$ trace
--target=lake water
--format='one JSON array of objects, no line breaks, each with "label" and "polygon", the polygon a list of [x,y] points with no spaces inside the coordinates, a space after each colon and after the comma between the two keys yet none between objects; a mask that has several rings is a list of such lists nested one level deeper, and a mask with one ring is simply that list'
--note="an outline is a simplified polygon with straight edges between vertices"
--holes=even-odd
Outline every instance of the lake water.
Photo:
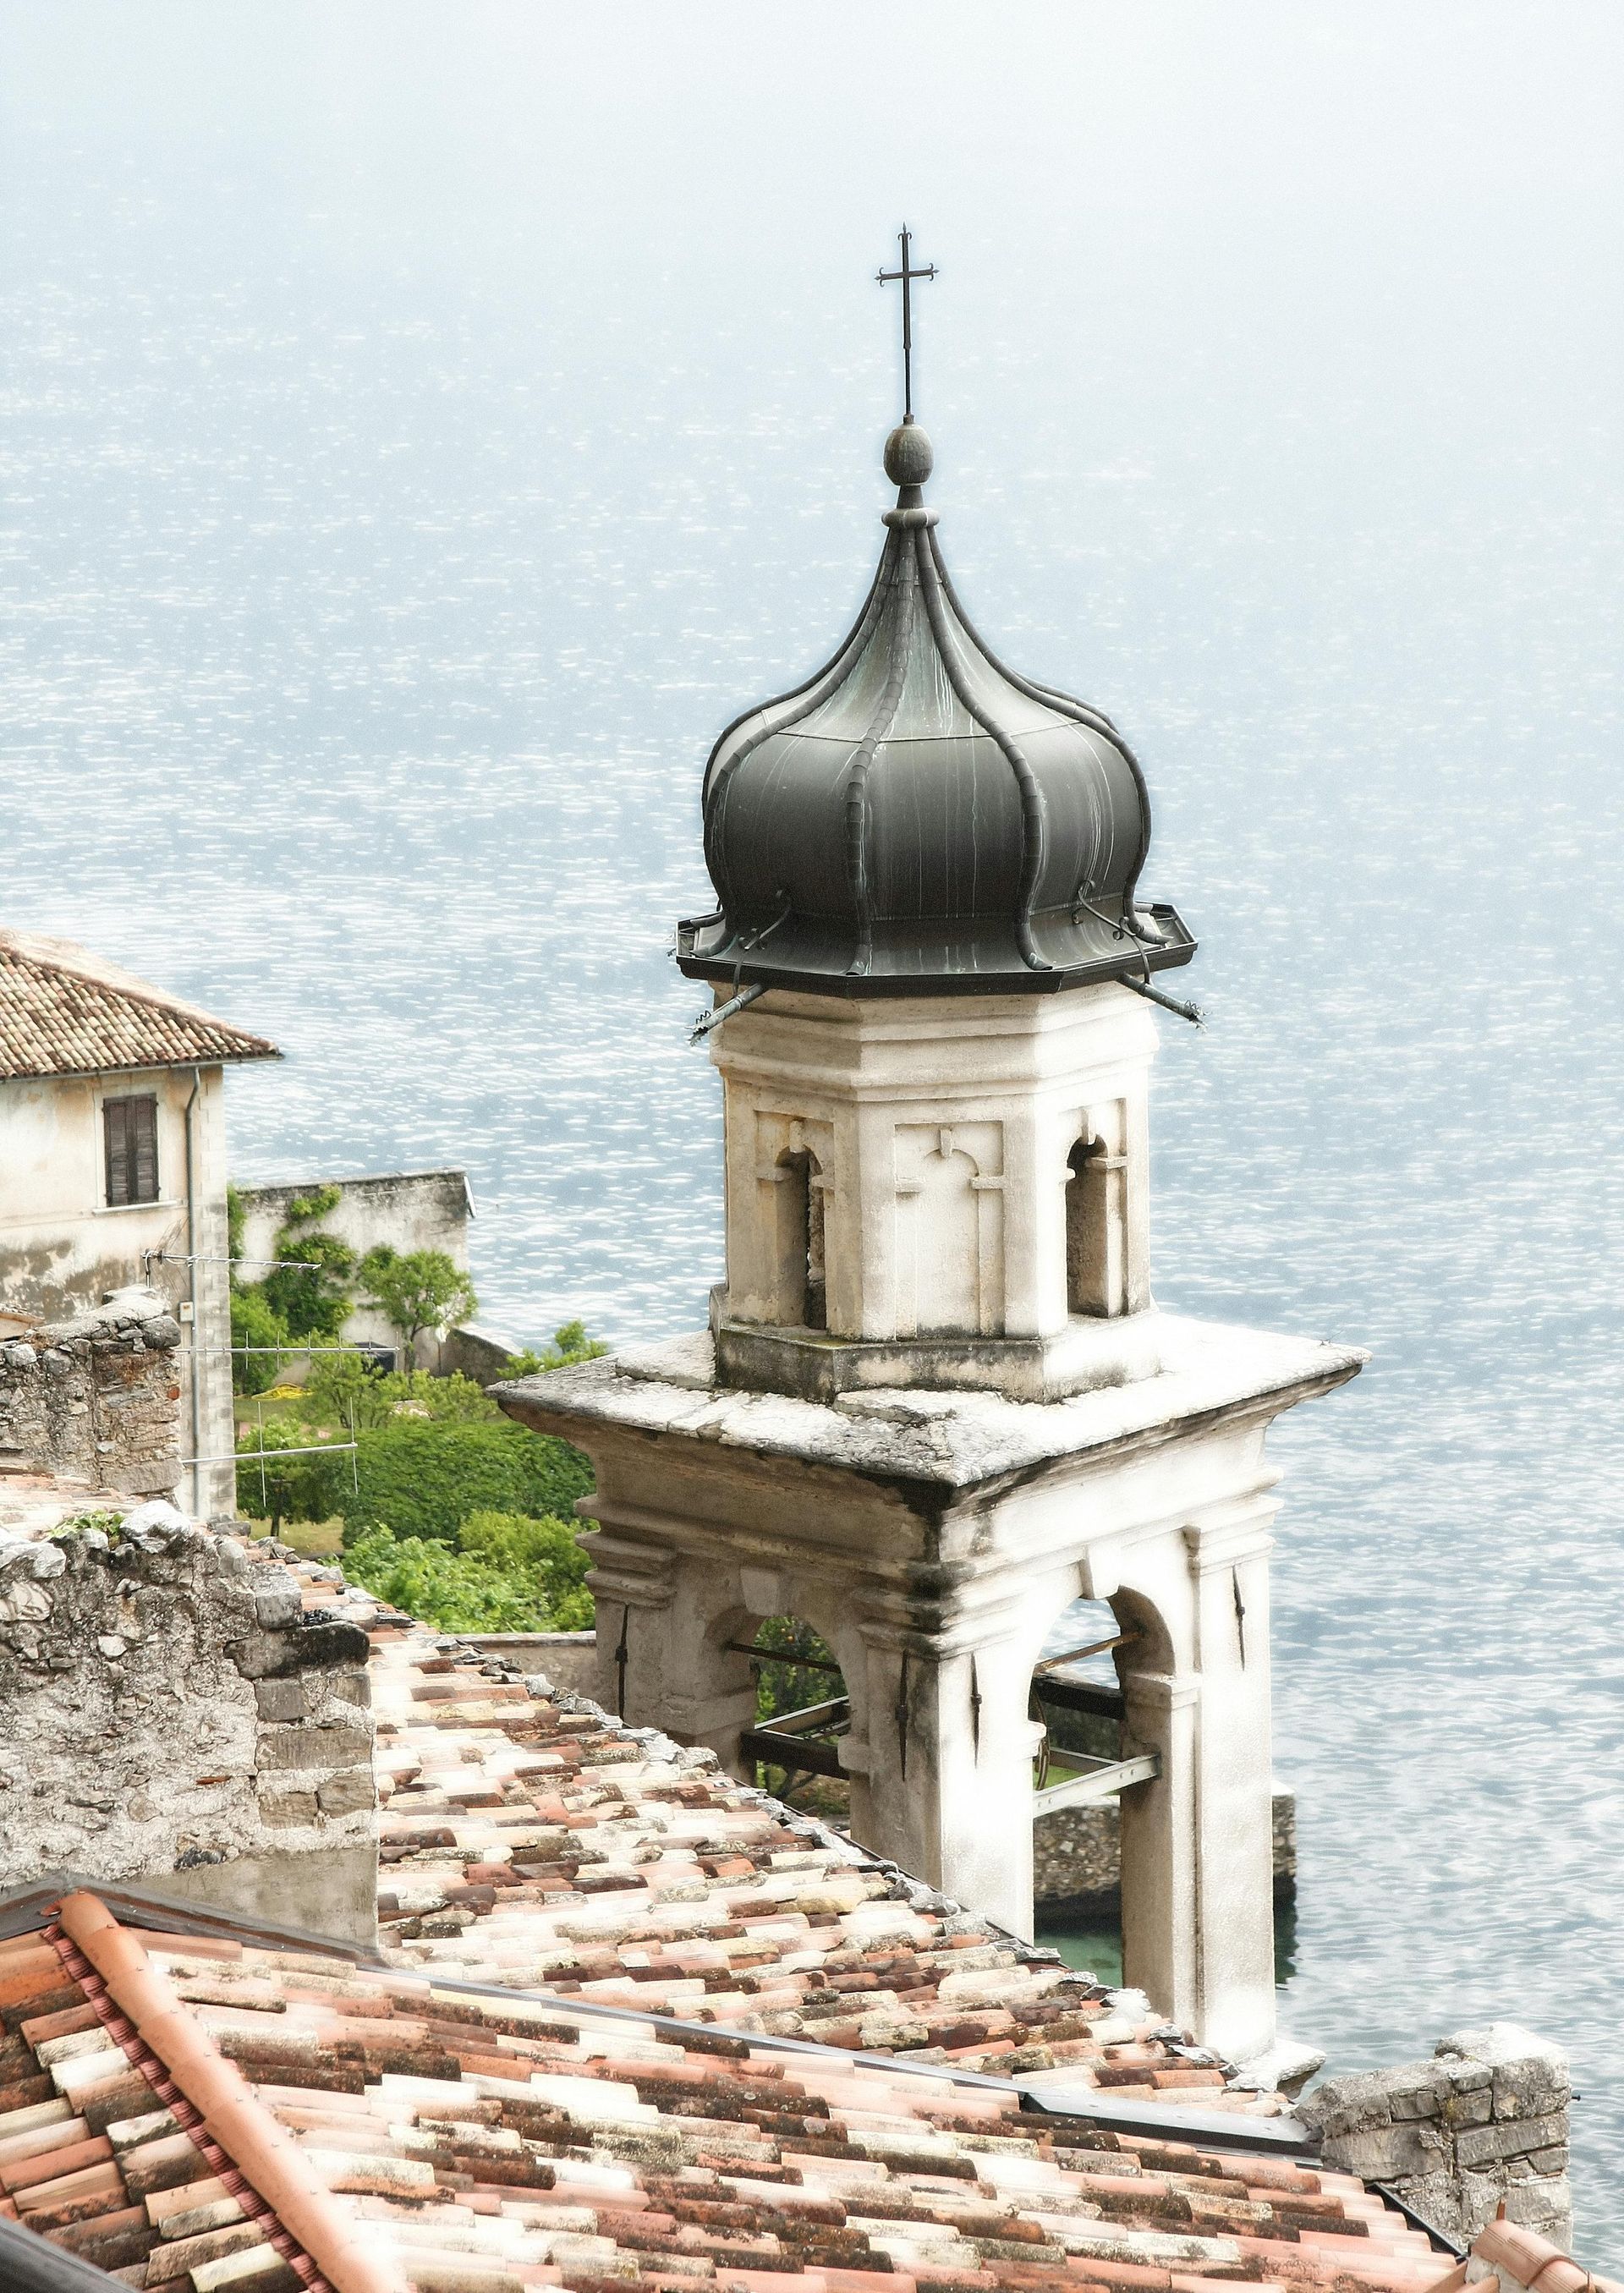
[{"label": "lake water", "polygon": [[[970,607],[998,652],[1112,710],[1145,760],[1158,814],[1147,890],[1175,900],[1198,932],[1205,1033],[1166,1020],[1154,1103],[1156,1289],[1165,1304],[1368,1345],[1361,1379],[1284,1424],[1276,1600],[1278,1767],[1300,1795],[1301,1889],[1282,2022],[1344,2068],[1407,2058],[1448,2030],[1509,2016],[1571,2048],[1582,2251],[1604,2268],[1624,2255],[1624,1422],[1619,1289],[1624,1236],[1624,842],[1620,834],[1618,289],[1581,184],[1531,201],[1494,185],[1476,209],[1269,210],[1267,229],[1135,209],[1116,181],[1095,218],[1032,244],[932,160],[945,238],[921,369],[946,551]],[[785,190],[765,247],[738,188],[647,252],[660,216],[595,207],[607,159],[545,247],[519,232],[487,182],[451,231],[434,166],[418,188],[402,137],[287,153],[293,66],[239,56],[215,116],[120,50],[79,102],[66,34],[23,21],[4,142],[0,913],[76,937],[277,1039],[287,1061],[231,1082],[231,1166],[242,1179],[460,1164],[472,1174],[483,1317],[532,1338],[574,1314],[617,1341],[695,1326],[719,1263],[719,1102],[687,1028],[702,999],[665,957],[672,920],[706,905],[696,790],[711,736],[748,701],[800,681],[846,626],[877,554],[895,356],[872,268],[899,200],[872,174],[828,208]],[[128,65],[158,126],[127,125],[116,64]],[[1045,286],[1051,257],[1088,287]]]}]

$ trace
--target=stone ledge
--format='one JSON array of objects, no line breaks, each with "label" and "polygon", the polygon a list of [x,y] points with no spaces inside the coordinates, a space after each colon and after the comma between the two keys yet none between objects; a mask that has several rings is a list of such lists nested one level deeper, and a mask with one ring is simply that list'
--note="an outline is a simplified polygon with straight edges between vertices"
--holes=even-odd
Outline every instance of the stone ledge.
[{"label": "stone ledge", "polygon": [[1158,1374],[1053,1402],[1023,1402],[981,1391],[897,1389],[845,1394],[827,1404],[766,1390],[719,1387],[710,1338],[693,1337],[493,1386],[490,1390],[507,1413],[529,1426],[589,1445],[591,1426],[685,1438],[891,1480],[917,1481],[955,1492],[1052,1462],[1111,1454],[1227,1419],[1271,1416],[1291,1402],[1333,1389],[1355,1375],[1368,1357],[1360,1349],[1167,1316],[1160,1317],[1164,1365]]}]

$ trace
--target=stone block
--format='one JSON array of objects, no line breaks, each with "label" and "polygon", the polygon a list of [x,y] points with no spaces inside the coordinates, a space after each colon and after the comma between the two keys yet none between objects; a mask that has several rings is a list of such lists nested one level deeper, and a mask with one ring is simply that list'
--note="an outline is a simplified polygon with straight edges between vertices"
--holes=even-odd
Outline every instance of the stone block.
[{"label": "stone block", "polygon": [[1325,2142],[1323,2154],[1326,2164],[1339,2171],[1355,2174],[1367,2180],[1404,2181],[1449,2170],[1449,2145],[1447,2135],[1421,2120],[1369,2124]]},{"label": "stone block", "polygon": [[297,1582],[285,1568],[273,1565],[261,1568],[251,1583],[256,1620],[262,1630],[268,1633],[295,1625],[303,1616],[303,1600]]},{"label": "stone block", "polygon": [[1436,2119],[1443,2116],[1451,2096],[1451,2082],[1443,2065],[1433,2063],[1407,2065],[1385,2075],[1388,2111],[1393,2120]]},{"label": "stone block", "polygon": [[267,1722],[295,1722],[306,1717],[305,1694],[303,1681],[296,1677],[284,1679],[262,1679],[254,1683],[257,1717]]},{"label": "stone block", "polygon": [[1570,2094],[1569,2065],[1563,2049],[1512,2022],[1498,2022],[1453,2035],[1439,2042],[1437,2052],[1440,2058],[1460,2057],[1463,2066],[1476,2065],[1490,2073],[1496,2118],[1541,2116],[1565,2104]]},{"label": "stone block", "polygon": [[345,1770],[331,1776],[318,1787],[317,1798],[322,1812],[330,1816],[340,1816],[372,1807],[375,1800],[375,1785],[371,1767],[366,1766]]},{"label": "stone block", "polygon": [[1536,2151],[1554,2147],[1565,2148],[1568,2134],[1566,2111],[1558,2111],[1541,2118],[1492,2121],[1479,2127],[1460,2128],[1456,2137],[1456,2153],[1462,2168],[1476,2168],[1489,2163],[1531,2156]]},{"label": "stone block", "polygon": [[317,1821],[318,1808],[316,1793],[306,1790],[267,1790],[260,1793],[260,1807],[263,1818],[268,1827],[278,1827],[313,1825]]},{"label": "stone block", "polygon": [[264,1630],[248,1634],[232,1642],[232,1658],[239,1671],[248,1679],[288,1675],[310,1670],[357,1671],[364,1668],[370,1650],[366,1634],[360,1627],[345,1623],[298,1624],[292,1628]]},{"label": "stone block", "polygon": [[370,1762],[372,1746],[370,1734],[360,1730],[340,1728],[318,1730],[297,1726],[263,1729],[256,1743],[256,1763],[261,1772],[269,1771],[349,1767]]}]

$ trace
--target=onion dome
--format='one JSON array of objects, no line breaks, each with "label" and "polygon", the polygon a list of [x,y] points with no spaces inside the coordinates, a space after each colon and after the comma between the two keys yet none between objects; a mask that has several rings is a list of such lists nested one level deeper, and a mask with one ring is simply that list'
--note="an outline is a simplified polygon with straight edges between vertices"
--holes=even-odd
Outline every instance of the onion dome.
[{"label": "onion dome", "polygon": [[848,995],[1044,992],[1188,963],[1195,943],[1174,910],[1135,900],[1151,827],[1145,779],[1125,741],[1103,714],[1003,667],[973,629],[945,568],[934,512],[921,501],[933,457],[925,432],[909,418],[887,439],[884,468],[899,490],[874,581],[857,624],[829,663],[794,693],[751,709],[723,733],[710,757],[702,792],[705,855],[719,903],[715,914],[678,926],[677,957],[688,976]]}]

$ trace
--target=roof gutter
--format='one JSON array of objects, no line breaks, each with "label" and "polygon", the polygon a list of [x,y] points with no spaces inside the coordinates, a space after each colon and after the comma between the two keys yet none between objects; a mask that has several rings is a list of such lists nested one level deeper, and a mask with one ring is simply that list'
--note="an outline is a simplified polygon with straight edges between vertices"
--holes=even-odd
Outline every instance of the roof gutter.
[{"label": "roof gutter", "polygon": [[63,1932],[101,1975],[110,1996],[200,2116],[208,2133],[338,2293],[410,2293],[408,2281],[394,2262],[365,2239],[365,2232],[320,2179],[302,2148],[259,2102],[237,2066],[224,2058],[161,1972],[151,1965],[140,1941],[91,1894],[81,1892],[67,1896],[57,1908],[57,1921]]},{"label": "roof gutter", "polygon": [[108,2288],[119,2281],[97,2265],[21,2224],[0,2215],[0,2282],[12,2293],[108,2293]]}]

